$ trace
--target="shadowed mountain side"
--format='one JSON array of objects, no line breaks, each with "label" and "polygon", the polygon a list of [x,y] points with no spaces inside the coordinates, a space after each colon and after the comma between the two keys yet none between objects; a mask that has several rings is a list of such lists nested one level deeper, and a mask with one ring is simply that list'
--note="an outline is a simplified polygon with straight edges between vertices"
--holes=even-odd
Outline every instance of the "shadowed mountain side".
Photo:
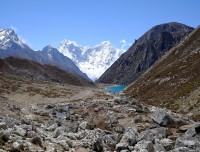
[{"label": "shadowed mountain side", "polygon": [[108,69],[104,73],[98,80],[97,82],[104,83],[125,84],[129,84],[136,80],[138,78],[152,65],[162,56],[173,47],[179,43],[185,36],[193,30],[193,28],[185,25],[183,24],[172,22],[173,23],[169,23],[158,25],[154,27],[148,31],[141,37],[137,40],[135,42],[117,61],[115,61],[113,65]]},{"label": "shadowed mountain side", "polygon": [[92,85],[92,83],[90,82],[85,81],[84,79],[79,76],[67,71],[62,70],[56,67],[57,66],[47,65],[42,65],[34,61],[20,58],[12,57],[7,57],[9,58],[1,59],[0,60],[0,69],[1,75],[8,76],[18,77],[22,79],[27,79],[31,81],[42,82],[48,82],[48,81],[52,82],[56,82],[66,84],[74,85],[79,86],[83,86]]},{"label": "shadowed mountain side", "polygon": [[200,117],[200,67],[200,27],[199,27],[189,35],[177,46],[171,49],[169,53],[164,56],[157,62],[143,75],[126,89],[125,94],[129,96],[135,97],[146,103],[156,105],[161,105],[176,111],[179,110],[183,112],[193,112],[195,117],[196,118]]}]

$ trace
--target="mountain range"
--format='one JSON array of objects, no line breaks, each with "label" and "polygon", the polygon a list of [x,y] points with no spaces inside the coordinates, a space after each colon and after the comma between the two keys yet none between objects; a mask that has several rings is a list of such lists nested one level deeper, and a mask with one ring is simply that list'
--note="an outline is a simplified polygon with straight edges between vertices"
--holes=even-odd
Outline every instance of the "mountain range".
[{"label": "mountain range", "polygon": [[65,56],[57,50],[57,49],[50,46],[46,46],[42,51],[35,51],[33,50],[21,41],[13,30],[9,29],[0,29],[0,58],[3,59],[7,57],[12,56],[29,59],[37,62],[43,64],[47,64],[54,65],[62,69],[76,74],[80,76],[85,78],[87,81],[91,81],[87,76],[87,75],[80,70],[74,63],[72,60]]},{"label": "mountain range", "polygon": [[159,59],[173,47],[177,45],[182,39],[192,31],[195,29],[193,28],[180,23],[170,22],[172,23],[167,23],[155,26],[148,31],[142,36],[137,40],[135,42],[132,46],[111,65],[101,76],[101,77],[96,81],[100,83],[117,84],[129,84],[136,80],[150,67]]},{"label": "mountain range", "polygon": [[93,81],[99,78],[105,71],[108,68],[112,65],[114,61],[116,61],[123,52],[123,51],[119,49],[114,46],[108,41],[104,41],[97,45],[93,47],[83,46],[78,45],[75,41],[63,40],[60,45],[58,49],[59,51],[76,63],[76,64],[80,69],[80,70],[84,72],[88,75],[89,79],[90,77]]}]

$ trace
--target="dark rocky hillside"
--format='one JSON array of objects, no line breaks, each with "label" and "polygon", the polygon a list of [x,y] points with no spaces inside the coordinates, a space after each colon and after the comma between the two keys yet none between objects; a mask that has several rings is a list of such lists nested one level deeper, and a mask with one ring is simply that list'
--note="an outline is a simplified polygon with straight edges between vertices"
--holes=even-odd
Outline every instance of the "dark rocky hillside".
[{"label": "dark rocky hillside", "polygon": [[162,59],[155,63],[150,70],[143,75],[137,80],[129,86],[125,93],[130,96],[138,98],[139,100],[149,104],[152,104],[166,107],[171,109],[175,111],[188,112],[192,112],[194,117],[199,120],[200,116],[200,67],[200,27],[199,27],[183,40],[179,45],[171,49],[169,53],[165,55]]},{"label": "dark rocky hillside", "polygon": [[4,78],[11,76],[12,77],[17,77],[17,78],[30,80],[31,83],[32,81],[39,82],[56,82],[65,84],[69,84],[79,86],[87,85],[91,85],[91,82],[87,82],[86,80],[79,76],[75,74],[68,71],[65,71],[56,67],[57,66],[47,65],[43,65],[31,60],[13,57],[7,57],[9,58],[1,59],[0,60],[0,71]]},{"label": "dark rocky hillside", "polygon": [[141,37],[137,40],[135,42],[128,50],[128,51],[123,54],[109,69],[107,69],[105,73],[99,78],[97,82],[104,83],[125,84],[129,84],[134,81],[138,78],[152,65],[162,56],[167,52],[173,47],[177,45],[182,39],[192,31],[193,31],[193,28],[185,25],[183,24],[172,22],[173,23],[169,23],[158,25],[154,27],[148,31]]}]

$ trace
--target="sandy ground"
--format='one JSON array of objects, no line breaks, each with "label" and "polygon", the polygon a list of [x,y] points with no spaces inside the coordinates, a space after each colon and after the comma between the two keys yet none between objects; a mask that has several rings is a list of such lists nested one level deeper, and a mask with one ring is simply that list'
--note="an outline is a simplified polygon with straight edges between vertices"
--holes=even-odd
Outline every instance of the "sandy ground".
[{"label": "sandy ground", "polygon": [[56,84],[57,83],[51,84],[42,84],[32,83],[30,84],[21,84],[19,88],[16,89],[16,91],[9,93],[1,93],[0,96],[0,104],[1,102],[0,111],[0,116],[12,116],[16,117],[18,114],[16,111],[16,109],[19,109],[19,113],[22,108],[32,105],[30,104],[38,104],[45,105],[43,104],[62,103],[73,102],[77,101],[86,100],[100,100],[98,99],[104,100],[108,98],[112,100],[113,96],[105,92],[106,85],[99,84],[95,86],[91,87],[81,87],[68,85]]}]

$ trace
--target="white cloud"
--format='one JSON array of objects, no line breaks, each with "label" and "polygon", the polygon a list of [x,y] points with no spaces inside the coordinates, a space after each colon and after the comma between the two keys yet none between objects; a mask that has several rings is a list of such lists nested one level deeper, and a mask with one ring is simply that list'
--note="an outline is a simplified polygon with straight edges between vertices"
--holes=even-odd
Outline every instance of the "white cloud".
[{"label": "white cloud", "polygon": [[121,40],[120,42],[122,45],[120,49],[122,52],[128,51],[127,50],[131,45],[131,43],[127,43],[126,40],[122,39],[124,40]]},{"label": "white cloud", "polygon": [[30,48],[32,45],[29,40],[20,35],[21,36],[18,36],[22,43],[23,43],[29,46]]},{"label": "white cloud", "polygon": [[120,43],[125,44],[126,44],[126,40],[121,40]]}]

